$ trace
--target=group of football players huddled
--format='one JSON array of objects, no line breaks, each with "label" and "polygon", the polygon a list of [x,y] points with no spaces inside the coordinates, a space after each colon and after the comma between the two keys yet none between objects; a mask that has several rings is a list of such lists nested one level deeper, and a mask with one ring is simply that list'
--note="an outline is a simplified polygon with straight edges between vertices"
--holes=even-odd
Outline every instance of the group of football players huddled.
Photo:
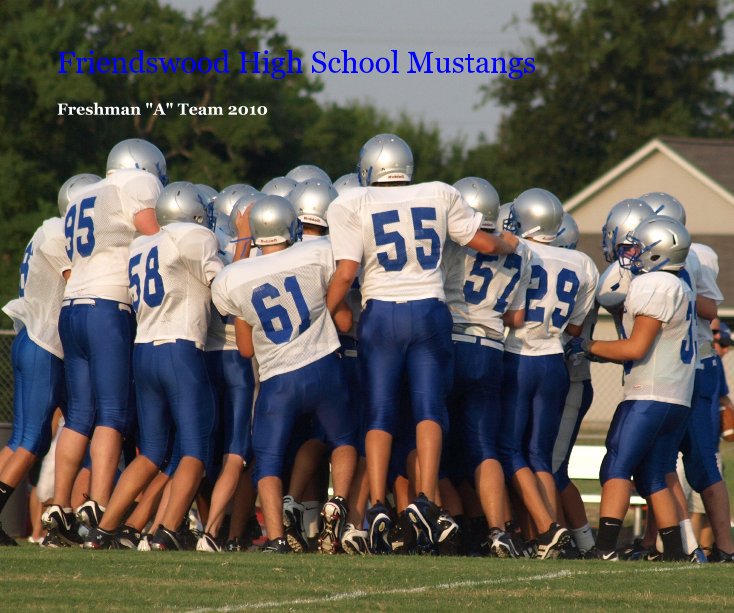
[{"label": "group of football players huddled", "polygon": [[[651,193],[614,204],[601,233],[608,266],[601,278],[590,256],[576,250],[579,228],[552,192],[532,187],[503,206],[493,185],[481,178],[412,184],[413,158],[409,145],[392,133],[368,139],[358,156],[357,172],[332,181],[321,168],[304,164],[258,189],[239,183],[222,190],[182,181],[168,183],[165,157],[155,145],[137,138],[119,142],[108,155],[106,177],[75,175],[60,188],[59,217],[44,221],[28,243],[20,270],[20,296],[3,307],[18,332],[12,348],[15,387],[13,435],[0,454],[0,510],[51,442],[51,415],[61,406],[64,422],[55,440],[53,496],[42,517],[46,546],[103,549],[241,551],[257,536],[256,498],[262,511],[265,552],[465,554],[515,557],[706,561],[693,532],[675,461],[681,451],[688,483],[701,497],[715,540],[708,559],[733,562],[729,499],[717,462],[720,361],[714,350],[711,323],[723,298],[716,284],[718,257],[709,247],[691,242],[682,205],[667,193]],[[592,397],[590,361],[619,362],[625,391],[607,435],[598,532],[592,532],[580,494],[567,475],[570,454]],[[617,544],[633,488],[650,504],[645,536],[626,547]],[[612,313],[619,340],[592,340],[599,306]],[[188,525],[192,504],[201,520],[199,531]],[[0,527],[0,544],[17,544]]]}]

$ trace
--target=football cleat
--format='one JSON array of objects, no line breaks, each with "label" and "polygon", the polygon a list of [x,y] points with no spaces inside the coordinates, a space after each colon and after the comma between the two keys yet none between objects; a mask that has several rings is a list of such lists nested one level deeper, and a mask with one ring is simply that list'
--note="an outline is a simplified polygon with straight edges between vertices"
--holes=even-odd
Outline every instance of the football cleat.
[{"label": "football cleat", "polygon": [[72,546],[62,539],[59,535],[55,533],[49,532],[43,539],[40,543],[40,547],[53,549],[58,548],[68,548]]},{"label": "football cleat", "polygon": [[406,513],[415,531],[419,550],[438,553],[437,548],[439,541],[439,537],[443,530],[439,531],[439,519],[441,512],[437,505],[431,501],[421,492],[412,504],[406,508]]},{"label": "football cleat", "polygon": [[117,549],[120,547],[116,537],[115,533],[104,530],[97,526],[90,529],[84,541],[83,546],[84,549],[92,550],[113,549]]},{"label": "football cleat", "polygon": [[199,540],[203,533],[203,532],[197,529],[190,528],[187,522],[184,522],[178,531],[175,533],[182,550],[187,551],[195,551],[197,547]]},{"label": "football cleat", "polygon": [[399,514],[397,521],[390,531],[388,538],[392,548],[392,553],[400,555],[407,555],[417,553],[417,543],[415,530],[405,511]]},{"label": "football cleat", "polygon": [[349,554],[365,555],[369,553],[369,543],[368,541],[369,535],[367,531],[357,529],[352,523],[346,523],[343,532],[341,539],[342,550]]},{"label": "football cleat", "polygon": [[734,553],[730,553],[724,552],[720,550],[714,545],[711,555],[709,558],[709,562],[726,563],[734,563]]},{"label": "football cleat", "polygon": [[282,554],[291,553],[292,550],[286,538],[281,537],[281,538],[272,539],[267,541],[263,546],[261,550],[263,553]]},{"label": "football cleat", "polygon": [[642,559],[645,561],[654,562],[658,562],[663,560],[663,554],[654,547],[651,547],[646,554],[645,553]]},{"label": "football cleat", "polygon": [[239,537],[234,537],[234,538],[227,540],[223,549],[223,551],[231,553],[244,551],[246,548]]},{"label": "football cleat", "polygon": [[341,496],[335,496],[326,502],[321,512],[321,516],[323,519],[323,528],[318,539],[318,548],[321,553],[330,554],[337,554],[341,549],[341,538],[343,534],[348,512],[346,501]]},{"label": "football cleat", "polygon": [[626,561],[641,561],[650,550],[649,548],[643,545],[642,539],[637,538],[630,544],[618,550],[619,559]]},{"label": "football cleat", "polygon": [[208,533],[204,532],[198,540],[196,546],[196,551],[207,552],[220,552],[222,551],[221,547],[217,544],[215,539]]},{"label": "football cleat", "polygon": [[505,559],[510,558],[517,558],[521,555],[511,537],[503,531],[498,529],[492,529],[490,532],[490,538],[491,542],[490,549],[491,555],[496,557]]},{"label": "football cleat", "polygon": [[285,533],[285,537],[292,552],[301,553],[307,552],[309,548],[307,539],[303,524],[304,510],[304,506],[294,500],[292,496],[287,495],[283,499],[283,522]]},{"label": "football cleat", "polygon": [[548,531],[539,535],[537,539],[538,544],[538,548],[536,556],[539,559],[543,559],[558,558],[562,550],[569,545],[571,538],[569,531],[556,523],[552,523]]},{"label": "football cleat", "polygon": [[387,508],[379,501],[367,511],[367,518],[369,526],[368,534],[370,551],[374,554],[386,554],[392,552],[392,546],[389,539],[389,535],[392,524]]},{"label": "football cleat", "polygon": [[119,530],[116,538],[118,543],[122,548],[134,550],[137,549],[142,537],[141,533],[131,526],[123,525]]},{"label": "football cleat", "polygon": [[703,564],[709,562],[705,554],[701,548],[697,547],[688,557],[688,561],[695,564]]},{"label": "football cleat", "polygon": [[11,537],[6,533],[2,527],[2,525],[0,522],[0,546],[18,546],[18,543]]},{"label": "football cleat", "polygon": [[604,551],[599,549],[595,546],[588,551],[583,554],[583,559],[590,560],[615,561],[619,561],[620,557],[616,550],[608,551]]},{"label": "football cleat", "polygon": [[160,525],[156,531],[150,543],[150,549],[155,551],[184,550],[184,545],[180,542],[178,534],[171,531]]},{"label": "football cleat", "polygon": [[103,511],[97,502],[90,499],[76,509],[75,516],[77,521],[81,526],[85,526],[88,530],[97,527],[103,515]]},{"label": "football cleat", "polygon": [[42,516],[42,524],[45,529],[54,534],[71,546],[81,545],[82,540],[78,533],[78,529],[74,513],[70,511],[64,511],[62,507],[54,504],[48,507]]},{"label": "football cleat", "polygon": [[437,520],[438,548],[439,555],[458,555],[460,543],[460,528],[457,522],[446,512],[441,512]]}]

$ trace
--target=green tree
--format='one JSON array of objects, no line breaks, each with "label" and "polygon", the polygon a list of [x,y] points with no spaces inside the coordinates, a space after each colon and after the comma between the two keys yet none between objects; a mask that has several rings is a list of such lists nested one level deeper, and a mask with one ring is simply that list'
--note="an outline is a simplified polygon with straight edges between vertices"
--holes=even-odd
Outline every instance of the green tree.
[{"label": "green tree", "polygon": [[[57,188],[71,175],[82,171],[104,175],[107,152],[120,139],[139,136],[153,141],[166,153],[171,179],[210,183],[219,189],[234,182],[250,182],[258,186],[299,162],[304,129],[317,121],[322,111],[311,95],[320,89],[319,83],[305,75],[289,75],[281,81],[253,74],[240,74],[232,64],[230,74],[155,74],[133,75],[93,74],[59,74],[59,52],[72,51],[85,58],[92,49],[96,56],[131,57],[139,48],[151,57],[181,57],[219,56],[223,49],[252,51],[266,49],[278,56],[290,47],[285,37],[276,31],[276,20],[259,17],[254,10],[254,0],[223,0],[207,14],[200,11],[190,17],[155,0],[112,0],[103,4],[90,0],[41,1],[5,0],[0,3],[0,99],[0,200],[5,223],[0,226],[0,305],[17,293],[18,266],[26,242],[43,219],[56,214]],[[142,117],[58,117],[57,102],[82,105],[94,103],[144,106],[145,101],[219,105],[226,110],[228,105],[267,106],[268,114],[261,117],[224,116],[220,117],[181,116],[176,112],[157,117],[144,110]]]},{"label": "green tree", "polygon": [[724,24],[732,18],[731,3],[714,0],[634,0],[626,3],[615,0],[561,0],[533,4],[531,19],[541,38],[526,41],[523,50],[510,55],[535,58],[536,71],[518,80],[496,80],[484,88],[483,102],[493,101],[508,109],[499,126],[497,143],[490,147],[484,145],[469,154],[469,160],[489,156],[494,159],[498,186],[510,198],[529,186],[546,187],[565,199],[655,135],[718,136],[731,134],[731,122],[726,110],[732,96],[719,85],[719,77],[732,69],[732,55],[724,49]]}]

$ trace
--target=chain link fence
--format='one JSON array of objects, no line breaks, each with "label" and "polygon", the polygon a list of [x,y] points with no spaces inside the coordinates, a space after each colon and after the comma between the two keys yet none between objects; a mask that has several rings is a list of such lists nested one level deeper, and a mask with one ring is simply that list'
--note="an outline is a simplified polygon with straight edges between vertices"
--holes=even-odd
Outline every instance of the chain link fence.
[{"label": "chain link fence", "polygon": [[0,330],[0,423],[12,423],[13,415],[13,372],[11,360],[11,350],[12,344],[15,338],[15,333],[11,330]]}]

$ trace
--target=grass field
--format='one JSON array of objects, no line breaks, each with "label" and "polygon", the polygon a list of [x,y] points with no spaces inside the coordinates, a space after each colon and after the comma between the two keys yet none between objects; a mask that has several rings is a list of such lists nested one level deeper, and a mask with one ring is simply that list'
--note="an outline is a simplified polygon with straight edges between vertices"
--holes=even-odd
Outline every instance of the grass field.
[{"label": "grass field", "polygon": [[655,563],[614,563],[579,561],[531,561],[464,558],[400,557],[366,557],[303,555],[274,556],[258,553],[218,554],[111,551],[47,550],[27,546],[0,551],[2,597],[0,609],[5,611],[78,609],[93,610],[136,610],[235,611],[251,609],[316,610],[455,610],[462,608],[499,610],[558,609],[610,610],[634,608],[663,610],[724,609],[733,607],[732,566]]}]

